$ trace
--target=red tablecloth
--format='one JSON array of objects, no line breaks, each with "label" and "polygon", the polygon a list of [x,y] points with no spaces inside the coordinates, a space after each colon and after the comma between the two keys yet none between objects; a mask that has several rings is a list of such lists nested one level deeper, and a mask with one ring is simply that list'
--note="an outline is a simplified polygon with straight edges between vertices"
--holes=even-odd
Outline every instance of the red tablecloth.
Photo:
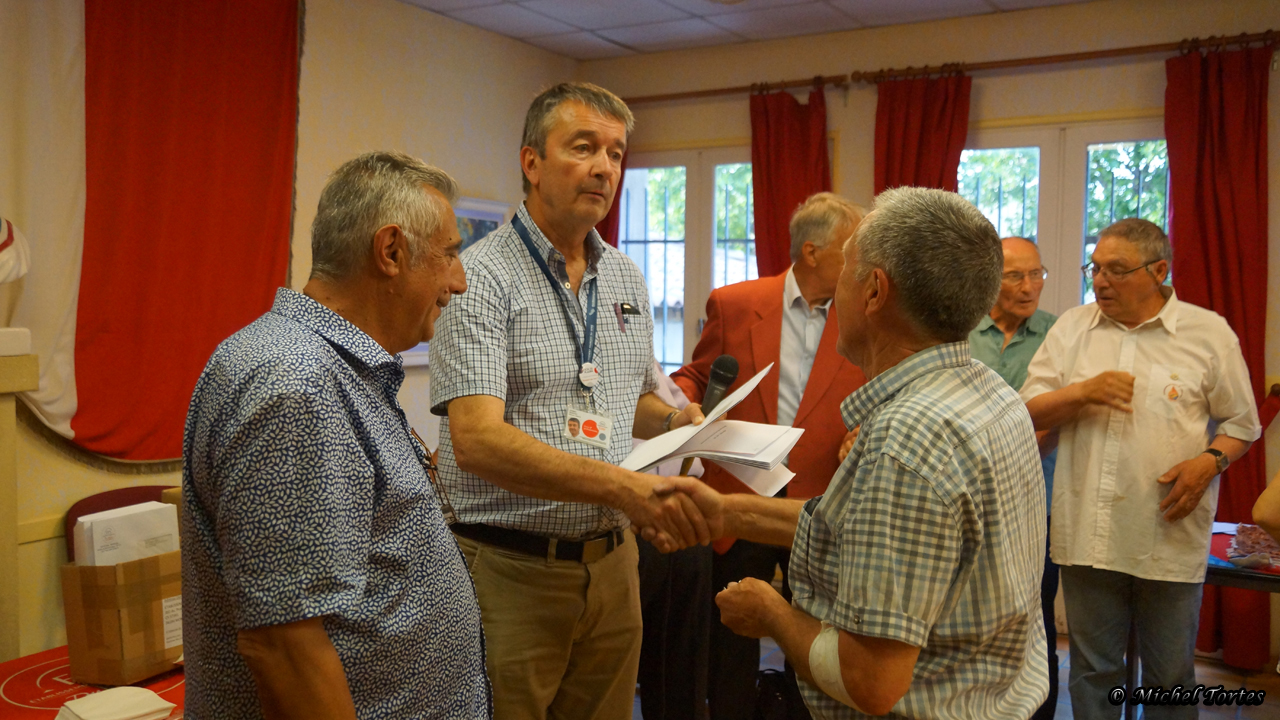
[{"label": "red tablecloth", "polygon": [[[1226,534],[1215,534],[1211,536],[1211,554],[1221,560],[1228,560],[1227,551],[1229,545],[1234,536]],[[1280,567],[1273,565],[1247,569],[1270,574],[1280,575]]]},{"label": "red tablecloth", "polygon": [[[0,664],[0,720],[52,720],[64,702],[101,691],[103,687],[83,685],[70,679],[67,647],[63,646]],[[158,693],[162,698],[177,705],[168,720],[176,720],[183,717],[185,684],[183,673],[180,669],[138,684]]]}]

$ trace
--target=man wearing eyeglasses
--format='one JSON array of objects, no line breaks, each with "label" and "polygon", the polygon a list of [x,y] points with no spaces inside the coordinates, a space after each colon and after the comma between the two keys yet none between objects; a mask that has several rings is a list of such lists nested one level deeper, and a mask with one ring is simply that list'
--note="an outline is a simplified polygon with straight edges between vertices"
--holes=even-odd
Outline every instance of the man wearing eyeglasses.
[{"label": "man wearing eyeglasses", "polygon": [[[1047,273],[1035,243],[1019,236],[1002,239],[1003,263],[1002,282],[995,306],[969,335],[971,356],[993,369],[1015,390],[1020,389],[1027,377],[1028,365],[1058,317],[1037,308]],[[1050,558],[1046,542],[1045,566],[1041,582],[1041,607],[1047,638],[1049,677],[1049,695],[1031,720],[1051,719],[1056,711],[1058,695],[1056,637],[1054,614],[1054,603],[1058,588],[1058,569]],[[1046,500],[1051,497],[1058,433],[1047,431],[1037,434],[1042,458],[1041,462],[1046,485]]]},{"label": "man wearing eyeglasses", "polygon": [[[1131,621],[1138,627],[1144,687],[1195,687],[1193,653],[1211,529],[1218,493],[1216,477],[1260,436],[1260,424],[1238,338],[1219,314],[1179,301],[1172,287],[1165,287],[1171,256],[1168,238],[1158,226],[1141,219],[1124,219],[1103,230],[1084,276],[1092,279],[1097,302],[1067,311],[1055,324],[1032,361],[1021,393],[1037,430],[1059,429],[1061,435],[1050,532],[1052,560],[1060,566],[1071,644],[1070,694],[1076,718],[1114,717],[1119,713],[1106,696],[1111,688],[1124,684],[1126,638]],[[1196,717],[1195,706],[1148,707],[1153,717]]]}]

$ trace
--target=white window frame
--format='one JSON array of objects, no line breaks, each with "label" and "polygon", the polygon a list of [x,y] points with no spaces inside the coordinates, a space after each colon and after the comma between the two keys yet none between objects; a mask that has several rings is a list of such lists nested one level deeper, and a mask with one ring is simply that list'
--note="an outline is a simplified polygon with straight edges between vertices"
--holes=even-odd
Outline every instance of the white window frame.
[{"label": "white window frame", "polygon": [[683,363],[691,362],[693,350],[699,339],[712,282],[715,210],[715,167],[719,165],[751,162],[749,145],[634,152],[628,158],[627,169],[655,168],[681,166],[686,169],[685,224],[685,247],[684,330]]},{"label": "white window frame", "polygon": [[965,149],[984,149],[1026,147],[1040,147],[1040,166],[1037,237],[1042,259],[1049,272],[1041,299],[1041,308],[1056,315],[1081,304],[1083,283],[1079,268],[1083,263],[1083,250],[1088,146],[1093,144],[1161,139],[1165,137],[1162,117],[1148,119],[976,129],[970,131]]}]

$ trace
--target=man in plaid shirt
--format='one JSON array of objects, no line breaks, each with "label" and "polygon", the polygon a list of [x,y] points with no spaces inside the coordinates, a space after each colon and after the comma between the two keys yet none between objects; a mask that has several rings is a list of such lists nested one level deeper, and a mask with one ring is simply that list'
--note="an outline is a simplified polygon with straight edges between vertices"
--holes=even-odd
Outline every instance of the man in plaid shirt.
[{"label": "man in plaid shirt", "polygon": [[1046,697],[1045,637],[1039,604],[1045,514],[1044,483],[1031,420],[1017,395],[994,371],[971,359],[967,336],[994,303],[1001,280],[1002,254],[997,232],[979,212],[955,193],[903,187],[883,193],[846,250],[846,264],[836,292],[840,353],[864,371],[869,382],[846,399],[841,409],[846,426],[862,428],[824,496],[802,501],[697,492],[697,499],[717,532],[791,546],[794,604],[789,604],[767,583],[751,578],[731,583],[717,597],[724,623],[741,635],[774,637],[798,673],[807,705],[817,718],[856,718],[885,715],[916,718],[1028,718]]}]

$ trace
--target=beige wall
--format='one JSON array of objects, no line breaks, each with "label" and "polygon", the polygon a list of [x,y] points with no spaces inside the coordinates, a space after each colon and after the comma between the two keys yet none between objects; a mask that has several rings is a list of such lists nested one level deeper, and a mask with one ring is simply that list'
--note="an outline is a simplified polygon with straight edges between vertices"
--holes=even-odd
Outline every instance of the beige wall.
[{"label": "beige wall", "polygon": [[[880,68],[1037,55],[1260,30],[1276,25],[1275,0],[1125,0],[580,64],[391,0],[310,0],[307,4],[306,43],[302,65],[292,285],[301,288],[309,269],[309,227],[326,172],[366,149],[397,148],[416,154],[454,174],[466,196],[512,203],[521,198],[516,153],[523,115],[529,99],[543,86],[577,74],[630,96]],[[64,643],[57,571],[65,552],[58,522],[69,504],[86,495],[123,485],[180,483],[177,473],[143,476],[96,470],[58,450],[33,431],[19,427],[18,448],[21,652],[29,653]],[[976,76],[971,111],[973,120],[1160,108],[1163,103],[1164,72],[1160,58]],[[648,149],[744,142],[750,133],[746,97],[639,106],[633,147]],[[831,128],[836,131],[837,190],[863,203],[870,201],[875,94],[872,87],[860,86],[828,93]],[[1270,318],[1280,317],[1280,139],[1280,73],[1273,73],[1271,96],[1271,259]],[[436,426],[427,414],[427,370],[410,368],[400,397],[412,422],[430,436]],[[1268,334],[1269,381],[1280,382],[1280,332],[1273,320]],[[1280,468],[1280,430],[1271,430],[1270,469]]]},{"label": "beige wall", "polygon": [[[1037,56],[1176,41],[1184,38],[1259,32],[1276,27],[1280,15],[1275,0],[1112,0],[767,42],[585,62],[578,77],[604,85],[625,98],[879,69]],[[1165,75],[1162,55],[1090,63],[983,73],[974,76],[970,118],[975,127],[1000,119],[1021,118],[1027,124],[1060,124],[1064,121],[1160,113],[1164,102]],[[750,121],[746,95],[634,106],[637,126],[631,147],[643,151],[749,143]],[[835,190],[862,204],[870,202],[873,191],[875,86],[863,84],[827,90],[829,131],[837,138],[833,160]],[[1270,93],[1270,285],[1268,289],[1267,384],[1280,382],[1280,257],[1280,74],[1273,64]],[[1280,471],[1280,422],[1267,433],[1269,477]],[[1280,598],[1273,600],[1273,656],[1280,647]]]},{"label": "beige wall", "polygon": [[[296,204],[291,271],[293,287],[304,285],[310,265],[309,229],[326,175],[342,162],[368,149],[402,149],[453,173],[464,196],[514,203],[522,198],[517,157],[524,112],[533,96],[547,85],[573,77],[575,61],[456,22],[394,0],[308,0],[306,11],[306,37],[301,72]],[[136,475],[94,469],[26,427],[19,427],[18,447],[19,519],[20,652],[27,654],[66,643],[57,566],[66,560],[60,521],[71,503],[86,496],[123,485],[180,485],[180,473]],[[411,420],[427,437],[435,434],[435,424],[427,412],[428,381],[426,368],[409,368],[401,396]]]}]

